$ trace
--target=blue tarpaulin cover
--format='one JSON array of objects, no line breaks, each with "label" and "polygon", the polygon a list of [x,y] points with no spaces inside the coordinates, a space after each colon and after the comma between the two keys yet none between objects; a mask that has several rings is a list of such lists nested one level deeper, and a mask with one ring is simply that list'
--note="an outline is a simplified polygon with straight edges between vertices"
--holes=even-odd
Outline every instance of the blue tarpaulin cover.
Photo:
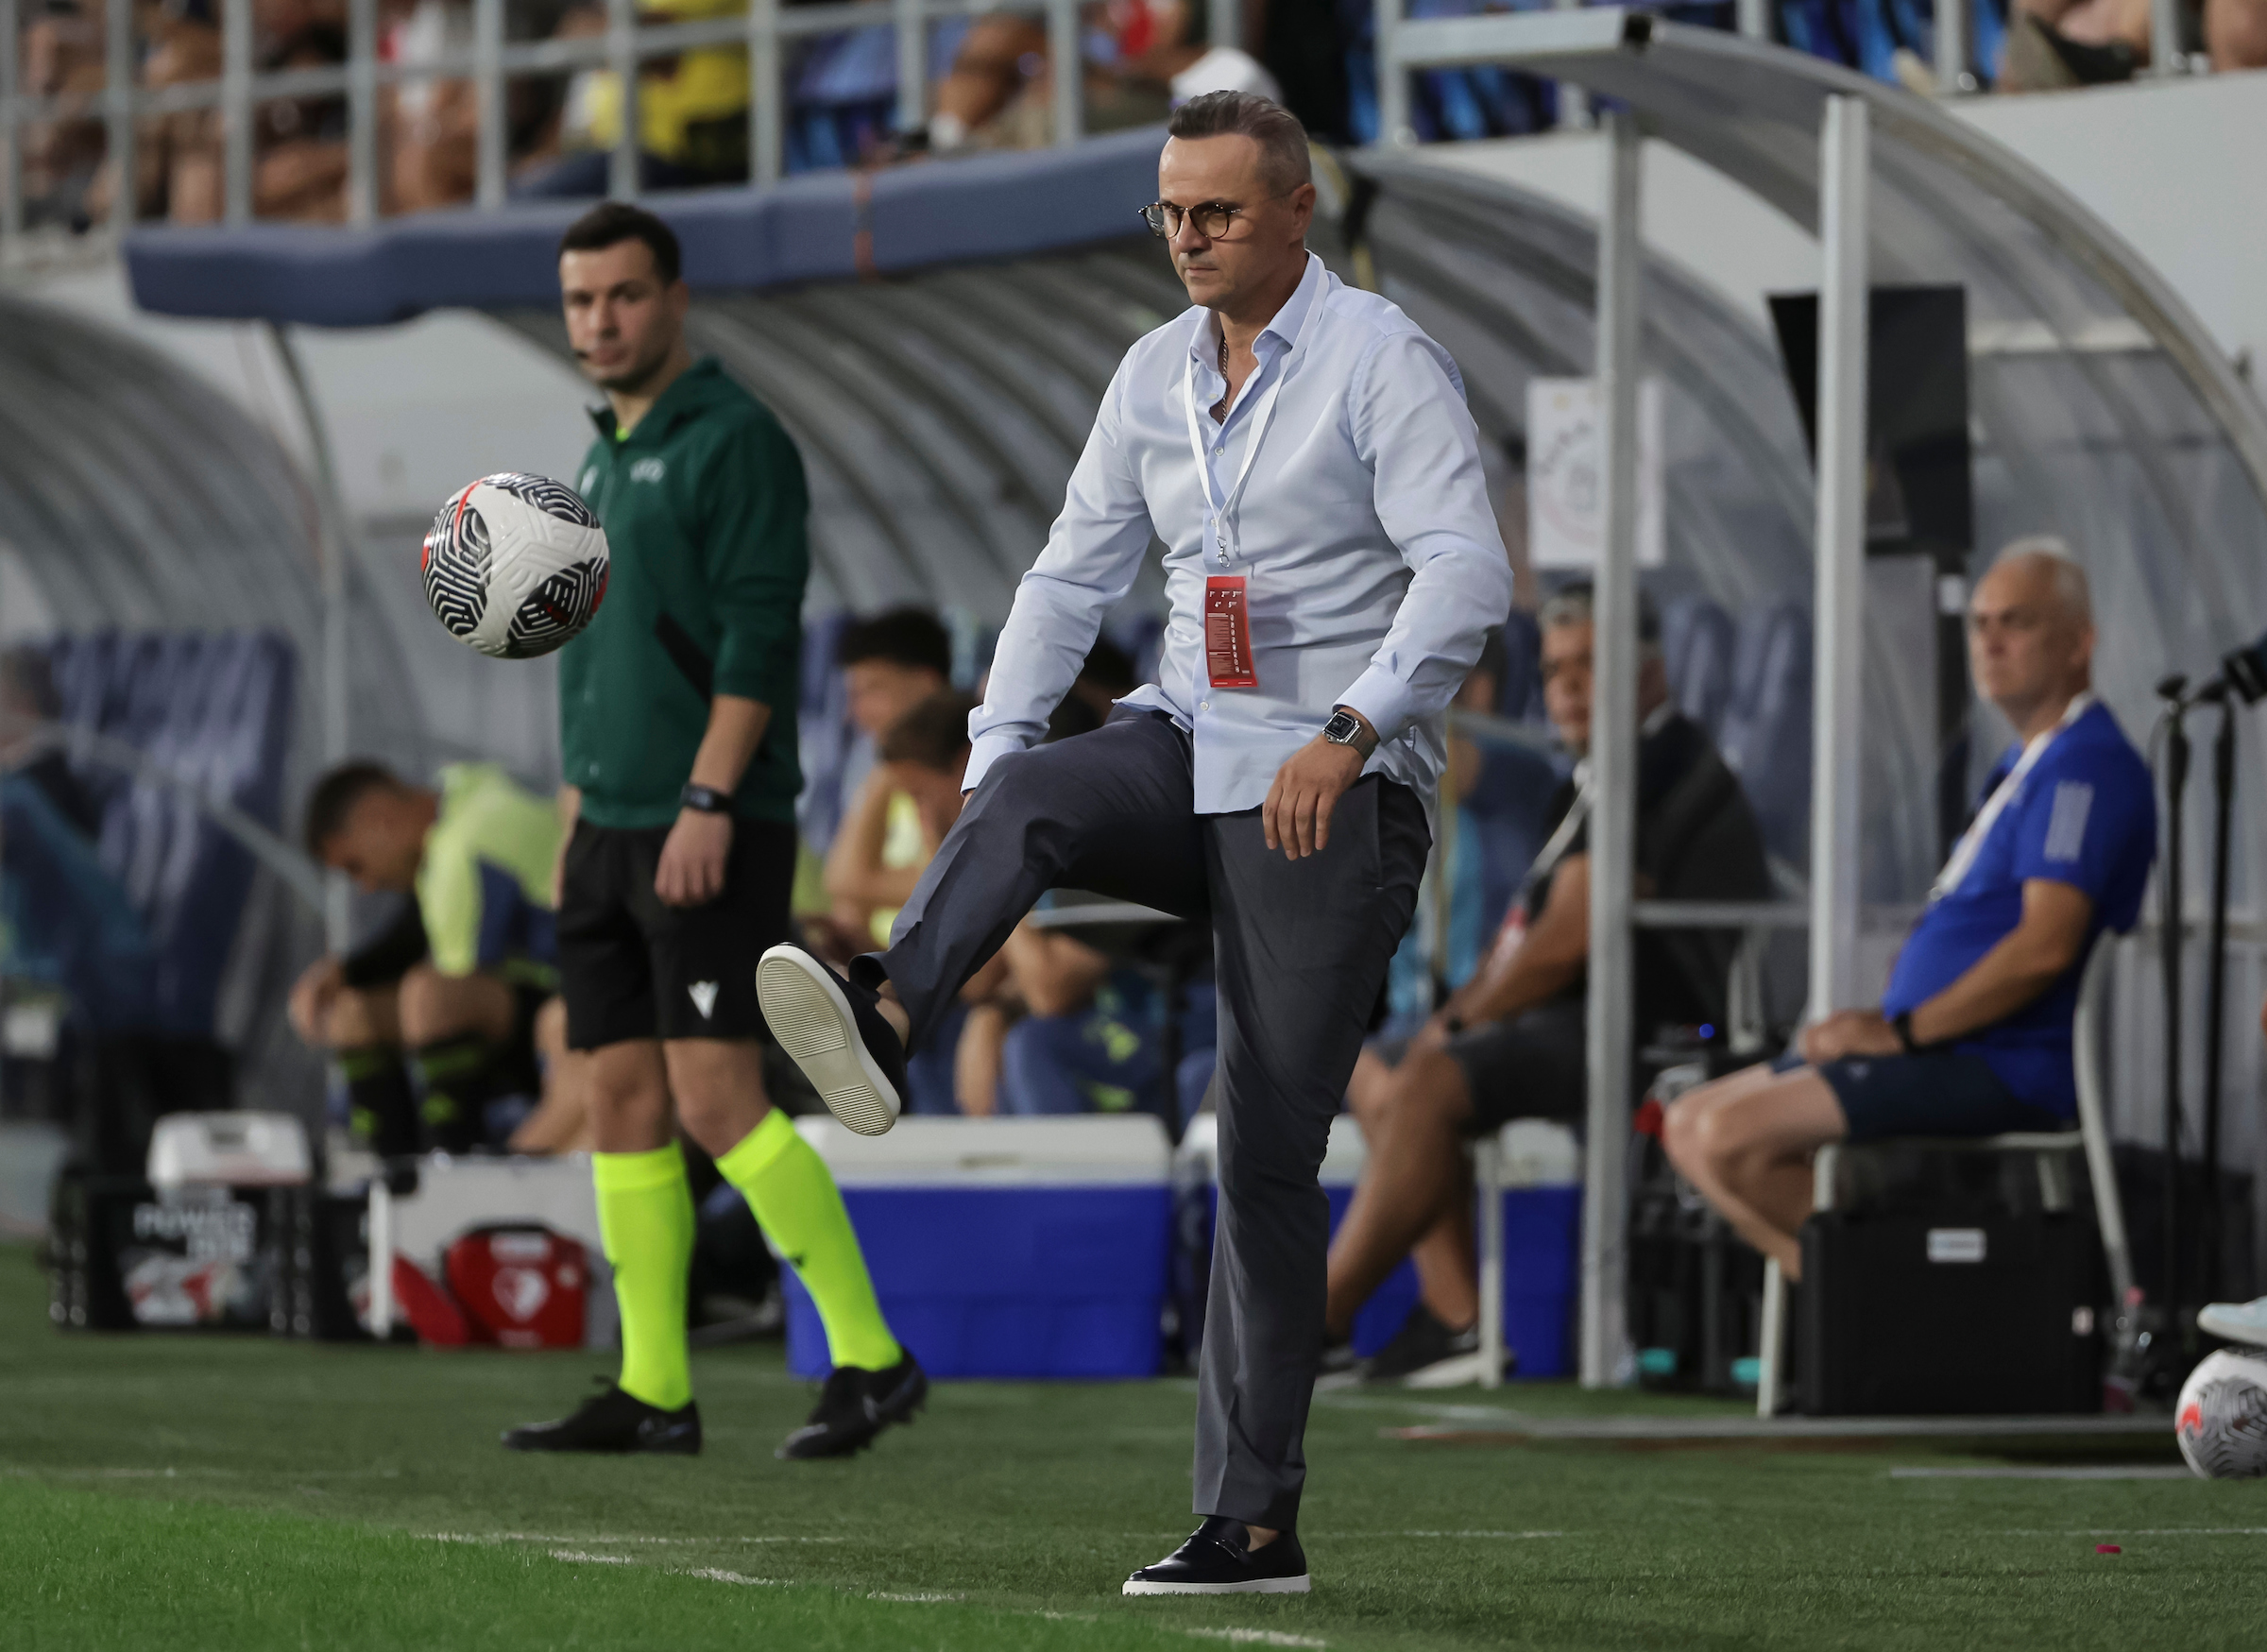
[{"label": "blue tarpaulin cover", "polygon": [[[1163,128],[1150,128],[1088,140],[1072,148],[1003,154],[874,172],[808,175],[762,189],[728,188],[658,196],[644,202],[673,226],[683,243],[686,279],[695,290],[752,290],[969,261],[1018,257],[1139,232],[1134,211],[1152,197]],[[588,202],[545,202],[484,213],[469,209],[415,215],[362,230],[275,224],[205,228],[148,227],[126,237],[125,254],[135,300],[152,313],[215,319],[262,319],[329,327],[380,326],[438,308],[554,304],[557,239]]]}]

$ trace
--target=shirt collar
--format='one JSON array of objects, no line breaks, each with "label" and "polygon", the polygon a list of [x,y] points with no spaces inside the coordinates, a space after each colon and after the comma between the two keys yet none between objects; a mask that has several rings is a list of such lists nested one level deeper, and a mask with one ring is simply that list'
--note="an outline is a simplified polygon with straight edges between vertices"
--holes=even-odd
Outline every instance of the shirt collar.
[{"label": "shirt collar", "polygon": [[[1304,274],[1291,296],[1260,332],[1254,349],[1272,336],[1282,349],[1295,348],[1330,276],[1320,256],[1309,250]],[[1200,367],[1217,374],[1220,338],[1218,312],[1202,309],[1188,349]]]},{"label": "shirt collar", "polygon": [[711,382],[723,376],[722,365],[714,356],[699,357],[668,386],[629,434],[617,440],[617,422],[610,404],[603,401],[587,409],[601,436],[610,444],[626,445],[650,437],[664,437],[676,423],[698,409]]}]

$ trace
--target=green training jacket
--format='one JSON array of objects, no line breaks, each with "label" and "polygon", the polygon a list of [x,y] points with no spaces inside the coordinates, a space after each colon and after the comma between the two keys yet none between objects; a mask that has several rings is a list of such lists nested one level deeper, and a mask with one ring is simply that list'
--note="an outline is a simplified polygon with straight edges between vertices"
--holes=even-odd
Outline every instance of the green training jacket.
[{"label": "green training jacket", "polygon": [[715,359],[703,359],[676,379],[627,436],[619,436],[610,408],[592,410],[599,434],[576,484],[606,532],[612,560],[605,597],[591,626],[560,653],[559,678],[564,776],[582,792],[581,818],[606,828],[654,827],[673,823],[708,719],[708,691],[751,698],[772,708],[767,731],[734,796],[740,817],[791,822],[801,782],[796,741],[802,610],[809,570],[806,483],[798,451],[770,411],[727,377]]}]

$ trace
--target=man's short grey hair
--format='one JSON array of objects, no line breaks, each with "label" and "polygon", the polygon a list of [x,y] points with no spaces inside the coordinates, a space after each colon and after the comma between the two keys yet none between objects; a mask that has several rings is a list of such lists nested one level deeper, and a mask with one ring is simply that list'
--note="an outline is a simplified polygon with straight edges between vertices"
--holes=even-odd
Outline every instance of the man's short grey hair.
[{"label": "man's short grey hair", "polygon": [[2089,626],[2093,621],[2089,583],[2084,568],[2062,537],[2051,535],[2035,535],[2017,538],[2003,547],[1992,562],[1993,569],[2019,559],[2037,558],[2046,563],[2055,599],[2066,613]]},{"label": "man's short grey hair", "polygon": [[[1564,586],[1544,600],[1538,613],[1538,630],[1544,632],[1565,625],[1594,625],[1594,588],[1586,582]],[[1639,597],[1638,629],[1642,658],[1656,658],[1662,654],[1660,618],[1649,599],[1641,591]]]},{"label": "man's short grey hair", "polygon": [[1312,166],[1306,131],[1297,117],[1281,105],[1258,94],[1237,91],[1219,91],[1195,96],[1173,111],[1168,121],[1169,138],[1197,139],[1237,134],[1253,139],[1260,147],[1262,174],[1273,190],[1284,194],[1312,181]]}]

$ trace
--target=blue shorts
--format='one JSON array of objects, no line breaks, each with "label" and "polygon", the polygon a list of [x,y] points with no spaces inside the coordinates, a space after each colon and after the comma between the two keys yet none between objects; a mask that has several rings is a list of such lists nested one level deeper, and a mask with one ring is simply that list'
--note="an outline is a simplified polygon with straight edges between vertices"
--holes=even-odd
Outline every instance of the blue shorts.
[{"label": "blue shorts", "polygon": [[[1982,1057],[1957,1050],[1929,1050],[1909,1054],[1854,1057],[1826,1063],[1815,1069],[1836,1096],[1849,1128],[1848,1140],[1860,1142],[1897,1137],[1980,1137],[2018,1132],[2058,1133],[2073,1128],[2071,1121],[2015,1097]],[[1785,1073],[1809,1064],[1791,1051],[1772,1062],[1773,1071]]]}]

